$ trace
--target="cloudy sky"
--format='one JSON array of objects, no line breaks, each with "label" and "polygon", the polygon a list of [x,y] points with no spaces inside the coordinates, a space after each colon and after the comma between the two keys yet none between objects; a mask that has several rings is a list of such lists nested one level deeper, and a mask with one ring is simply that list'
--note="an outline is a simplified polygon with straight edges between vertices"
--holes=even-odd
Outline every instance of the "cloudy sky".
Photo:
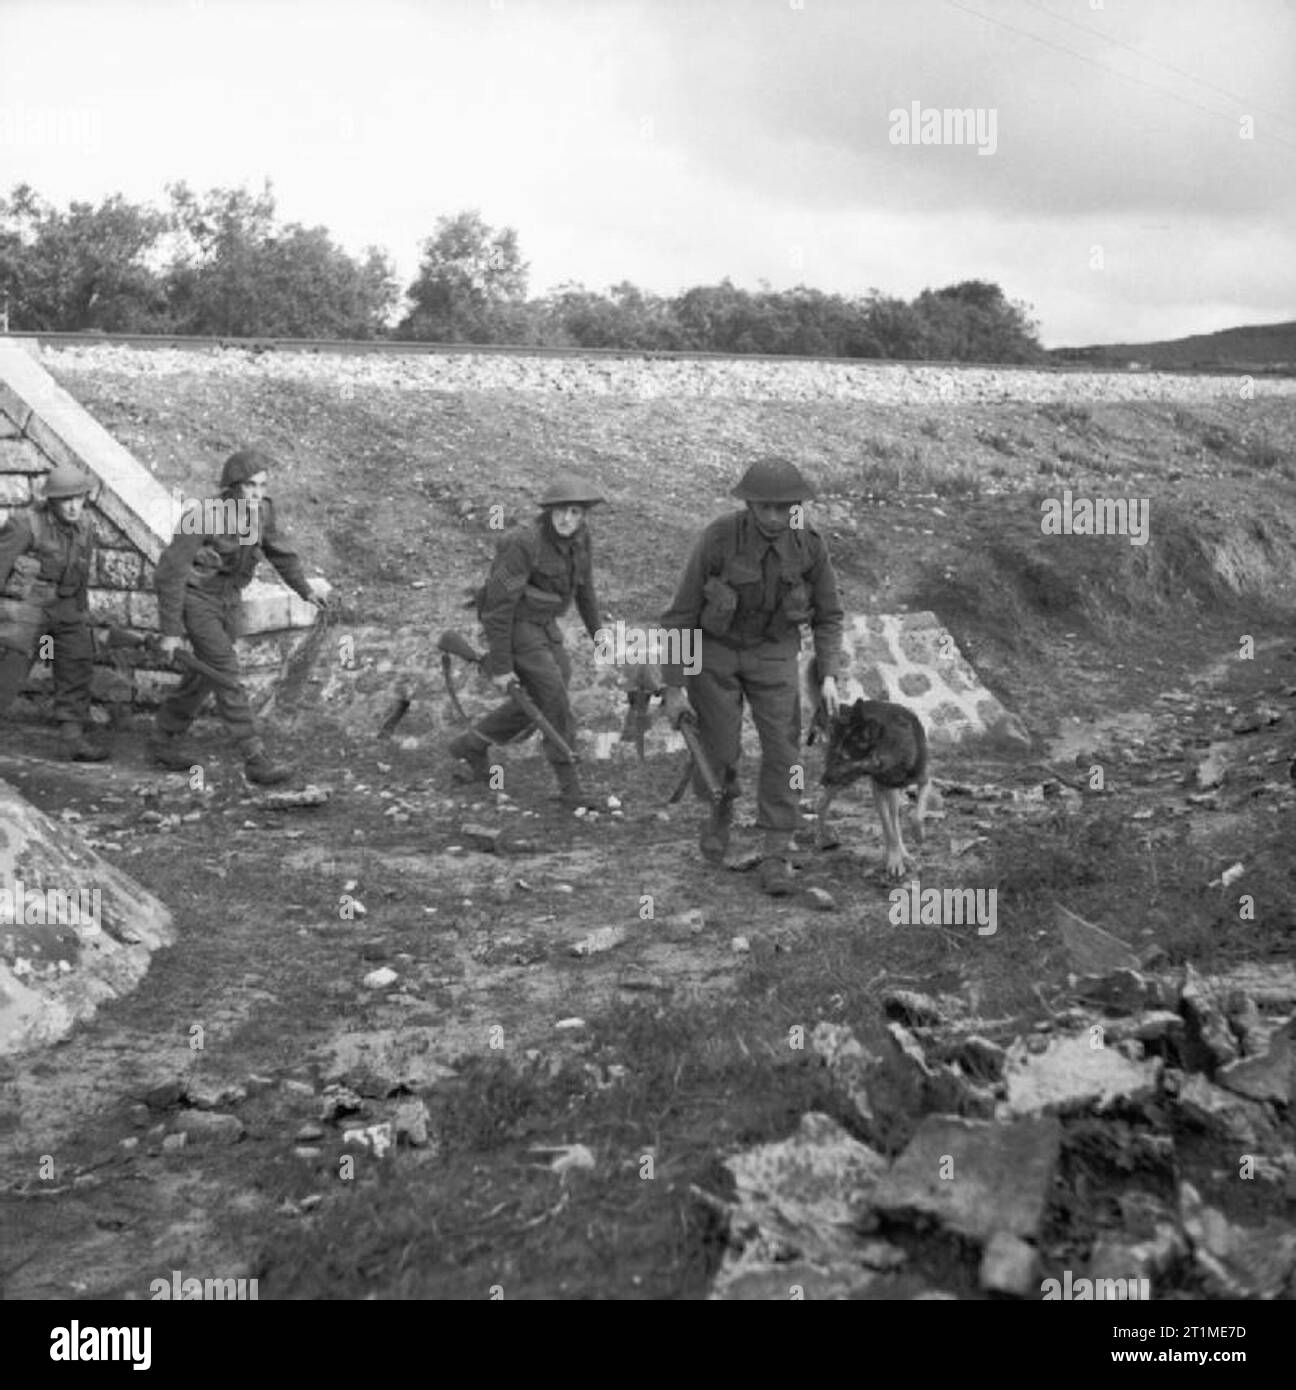
[{"label": "cloudy sky", "polygon": [[[383,245],[408,280],[438,215],[476,207],[491,225],[516,227],[536,294],[569,279],[599,288],[624,279],[663,294],[719,279],[860,294],[874,287],[903,297],[966,278],[990,279],[1034,307],[1046,345],[1152,339],[1296,317],[1296,4],[1284,0],[440,0],[0,0],[0,191],[24,180],[56,204],[111,195],[164,205],[166,183],[183,179],[196,189],[272,181],[281,219],[326,225],[349,249]],[[980,121],[966,130],[943,114],[967,109]]]}]

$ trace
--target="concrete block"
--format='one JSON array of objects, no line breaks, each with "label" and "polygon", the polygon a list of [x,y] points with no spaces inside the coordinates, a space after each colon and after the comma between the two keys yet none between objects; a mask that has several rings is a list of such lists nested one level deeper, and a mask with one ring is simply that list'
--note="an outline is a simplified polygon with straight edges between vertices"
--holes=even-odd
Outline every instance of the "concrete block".
[{"label": "concrete block", "polygon": [[146,590],[137,588],[131,591],[128,597],[128,607],[130,615],[130,624],[133,628],[147,630],[158,630],[158,603],[156,595]]},{"label": "concrete block", "polygon": [[255,584],[248,586],[243,597],[243,633],[248,636],[261,632],[282,630],[290,626],[290,600],[293,596],[288,589]]},{"label": "concrete block", "polygon": [[0,504],[22,508],[31,502],[33,495],[31,475],[20,473],[0,473]]},{"label": "concrete block", "polygon": [[158,704],[180,683],[181,678],[179,674],[172,671],[141,669],[135,672],[135,686],[137,703],[151,707]]},{"label": "concrete block", "polygon": [[0,473],[16,473],[32,475],[45,473],[50,465],[29,440],[12,438],[0,440]]},{"label": "concrete block", "polygon": [[130,617],[128,605],[128,594],[124,591],[93,587],[89,591],[89,605],[96,622],[100,624],[114,623],[123,626],[130,626]]},{"label": "concrete block", "polygon": [[97,586],[112,589],[134,589],[140,586],[141,559],[135,551],[105,549],[97,551],[95,558],[95,570],[93,581]]},{"label": "concrete block", "polygon": [[19,424],[2,411],[0,411],[0,441],[20,436],[22,432]]}]

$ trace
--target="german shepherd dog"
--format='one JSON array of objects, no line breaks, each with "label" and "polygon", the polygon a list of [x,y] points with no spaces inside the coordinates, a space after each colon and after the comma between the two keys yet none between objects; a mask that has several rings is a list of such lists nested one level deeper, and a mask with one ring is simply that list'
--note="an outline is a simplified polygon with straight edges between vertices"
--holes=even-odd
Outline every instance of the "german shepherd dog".
[{"label": "german shepherd dog", "polygon": [[825,736],[827,744],[818,802],[815,841],[817,849],[835,848],[840,842],[827,825],[827,812],[838,791],[865,776],[871,779],[874,803],[882,825],[885,847],[885,872],[896,879],[904,875],[908,857],[902,839],[899,815],[905,787],[918,784],[915,837],[922,844],[931,784],[926,733],[921,720],[910,708],[897,703],[864,699],[862,693],[849,704],[844,698],[835,717],[829,718],[821,697],[814,660],[807,665],[805,698],[813,713],[807,743],[814,742],[817,734]]}]

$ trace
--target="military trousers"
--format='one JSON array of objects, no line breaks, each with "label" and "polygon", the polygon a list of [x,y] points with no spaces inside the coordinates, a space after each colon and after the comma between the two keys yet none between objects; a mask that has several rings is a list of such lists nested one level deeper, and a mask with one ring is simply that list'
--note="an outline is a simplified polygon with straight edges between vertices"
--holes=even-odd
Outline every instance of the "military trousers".
[{"label": "military trousers", "polygon": [[24,610],[30,608],[26,630],[16,636],[23,645],[0,646],[0,715],[7,713],[13,701],[26,683],[36,652],[37,639],[44,634],[51,638],[54,686],[54,714],[57,722],[84,724],[89,721],[94,652],[89,614],[76,597],[54,598],[42,605],[23,605]]},{"label": "military trousers", "polygon": [[[793,767],[801,765],[801,712],[797,637],[738,650],[704,634],[701,670],[687,681],[689,700],[698,720],[698,733],[713,770],[731,795],[737,796],[743,710],[749,705],[761,745],[761,759],[757,795],[757,827],[768,830],[794,830],[801,823],[800,790],[793,787]],[[694,775],[694,790],[703,799],[708,793],[700,775]]]},{"label": "military trousers", "polygon": [[232,737],[249,752],[258,735],[248,696],[241,683],[241,669],[233,642],[241,630],[242,608],[239,590],[203,590],[190,586],[186,590],[183,612],[184,631],[197,659],[237,684],[233,687],[214,686],[205,675],[189,670],[160,707],[157,727],[165,734],[181,735],[189,728],[214,688],[218,714]]},{"label": "military trousers", "polygon": [[[541,712],[570,746],[574,746],[575,728],[568,692],[571,675],[571,663],[556,622],[540,623],[516,621],[513,631],[513,667],[519,682]],[[491,743],[506,743],[523,732],[531,723],[527,715],[510,699],[482,718],[473,728],[479,737]],[[546,737],[544,741],[544,755],[552,765],[566,761],[560,750]]]}]

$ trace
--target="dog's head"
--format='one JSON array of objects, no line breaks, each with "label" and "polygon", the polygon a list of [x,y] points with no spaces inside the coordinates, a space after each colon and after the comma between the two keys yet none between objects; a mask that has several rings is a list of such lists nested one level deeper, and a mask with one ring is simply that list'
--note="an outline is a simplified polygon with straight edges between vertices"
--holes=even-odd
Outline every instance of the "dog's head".
[{"label": "dog's head", "polygon": [[822,781],[827,786],[842,786],[878,771],[877,753],[885,732],[883,723],[868,712],[868,702],[861,698],[850,705],[840,707],[837,714],[827,721],[827,743]]}]

